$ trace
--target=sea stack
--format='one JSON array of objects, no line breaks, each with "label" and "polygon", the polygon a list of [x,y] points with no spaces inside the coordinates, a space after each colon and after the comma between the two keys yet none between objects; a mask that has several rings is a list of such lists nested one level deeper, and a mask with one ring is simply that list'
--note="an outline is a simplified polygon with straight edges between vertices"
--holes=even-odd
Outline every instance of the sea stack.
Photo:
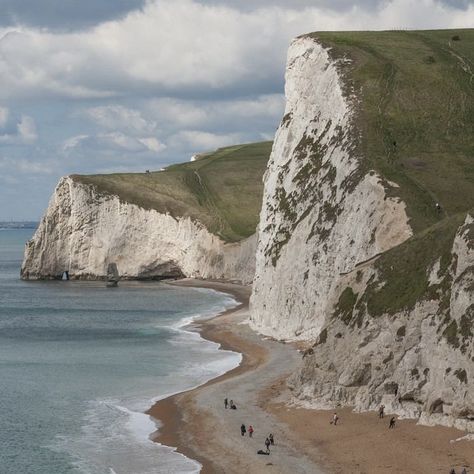
[{"label": "sea stack", "polygon": [[107,287],[117,287],[120,278],[118,270],[116,263],[109,263],[107,269]]}]

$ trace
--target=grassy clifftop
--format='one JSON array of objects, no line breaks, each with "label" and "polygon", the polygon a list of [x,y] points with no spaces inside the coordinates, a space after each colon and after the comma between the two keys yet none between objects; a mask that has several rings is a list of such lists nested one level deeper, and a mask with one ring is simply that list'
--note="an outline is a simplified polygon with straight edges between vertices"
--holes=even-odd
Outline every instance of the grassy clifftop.
[{"label": "grassy clifftop", "polygon": [[[381,255],[373,264],[378,276],[370,281],[363,295],[356,295],[350,286],[342,293],[335,313],[344,321],[361,324],[360,316],[366,312],[373,317],[413,309],[418,301],[436,299],[440,302],[439,310],[445,317],[442,324],[451,322],[449,300],[452,283],[453,241],[468,212],[474,213],[474,29],[459,30],[362,32],[325,32],[308,35],[330,49],[330,56],[340,61],[340,71],[344,80],[345,93],[354,98],[355,122],[355,149],[362,162],[362,171],[375,170],[385,179],[388,195],[400,197],[406,204],[408,216],[415,235],[405,242]],[[441,284],[430,283],[428,276],[437,261],[440,267],[438,274]],[[436,203],[441,204],[441,210],[436,209]]]},{"label": "grassy clifftop", "polygon": [[123,173],[100,175],[73,175],[71,179],[84,184],[93,185],[99,192],[119,196],[123,201],[133,203],[147,209],[152,209],[175,216],[188,216],[201,222],[213,233],[230,242],[238,241],[251,235],[256,231],[261,205],[263,189],[262,178],[270,155],[272,142],[263,142],[222,148],[210,153],[199,155],[195,161],[170,166],[163,171],[147,173]]},{"label": "grassy clifftop", "polygon": [[[474,29],[457,30],[362,32],[322,32],[309,35],[330,48],[332,57],[351,59],[350,65],[341,62],[341,72],[345,78],[347,94],[355,93],[358,99],[356,125],[360,133],[358,152],[363,158],[366,169],[374,169],[389,181],[395,182],[400,188],[392,188],[387,184],[391,194],[399,196],[406,202],[411,225],[417,233],[448,216],[464,212],[474,207]],[[437,212],[435,202],[440,203],[443,212]]]}]

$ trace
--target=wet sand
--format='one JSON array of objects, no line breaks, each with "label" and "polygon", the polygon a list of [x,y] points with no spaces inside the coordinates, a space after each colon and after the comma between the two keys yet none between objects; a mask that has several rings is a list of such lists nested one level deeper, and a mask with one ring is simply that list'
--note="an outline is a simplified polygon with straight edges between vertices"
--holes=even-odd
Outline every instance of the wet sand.
[{"label": "wet sand", "polygon": [[[202,473],[312,473],[449,473],[451,467],[467,466],[470,473],[474,467],[474,442],[463,441],[451,443],[465,433],[450,428],[417,426],[413,420],[398,420],[394,430],[388,430],[389,417],[379,420],[376,413],[355,414],[349,409],[338,410],[341,421],[337,428],[329,424],[333,412],[290,407],[286,404],[291,398],[284,381],[288,374],[297,369],[302,359],[296,347],[258,336],[247,326],[249,288],[225,283],[184,280],[176,284],[207,287],[232,294],[240,302],[239,306],[216,317],[194,325],[204,338],[220,343],[222,348],[240,352],[243,356],[240,366],[195,389],[172,396],[155,404],[148,413],[160,421],[163,425],[154,437],[156,441],[176,448],[179,452],[202,463]],[[271,432],[275,435],[276,445],[272,447],[270,456],[256,455],[257,449],[264,449],[264,439]],[[252,439],[240,435],[241,423],[254,425],[255,433]],[[237,410],[224,410],[223,399],[235,400]]]}]

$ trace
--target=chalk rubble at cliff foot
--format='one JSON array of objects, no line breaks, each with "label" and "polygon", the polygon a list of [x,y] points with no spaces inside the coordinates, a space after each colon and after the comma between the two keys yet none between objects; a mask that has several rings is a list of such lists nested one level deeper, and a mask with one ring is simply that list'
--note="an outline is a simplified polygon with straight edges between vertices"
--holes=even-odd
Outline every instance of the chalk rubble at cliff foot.
[{"label": "chalk rubble at cliff foot", "polygon": [[211,233],[200,223],[188,217],[175,217],[123,201],[117,196],[98,192],[94,186],[77,182],[69,176],[61,179],[55,190],[48,207],[33,238],[27,244],[21,272],[22,279],[58,279],[67,271],[71,279],[89,279],[106,278],[108,263],[116,263],[121,277],[147,279],[185,276],[189,277],[236,280],[245,283],[251,282],[254,272],[255,236],[236,243],[226,243],[217,236]]},{"label": "chalk rubble at cliff foot", "polygon": [[361,133],[355,123],[360,102],[356,94],[345,82],[352,62],[334,55],[313,37],[305,36],[295,40],[290,47],[286,75],[286,111],[276,136],[264,183],[264,194],[258,237],[254,286],[252,295],[250,325],[262,333],[279,339],[308,341],[301,369],[288,380],[296,403],[311,407],[353,406],[357,410],[370,410],[384,404],[389,411],[416,418],[427,424],[444,424],[474,431],[474,291],[474,235],[472,213],[463,213],[444,220],[415,235],[409,223],[406,204],[397,194],[398,184],[385,179],[367,166],[359,144]]},{"label": "chalk rubble at cliff foot", "polygon": [[[408,264],[408,269],[424,272],[423,290],[413,298],[408,307],[384,311],[380,305],[390,288],[400,285],[402,276],[391,270],[394,258],[403,258],[431,244],[429,235],[417,242],[404,244],[391,255],[382,256],[378,262],[358,269],[341,279],[337,292],[339,296],[335,309],[315,343],[304,353],[302,369],[290,379],[290,386],[299,403],[315,407],[354,406],[356,410],[371,410],[384,403],[388,411],[406,417],[419,418],[423,424],[442,424],[474,432],[474,218],[469,214],[464,222],[454,228],[454,233],[444,226],[440,229],[449,243],[448,252],[439,257],[434,251],[428,260],[429,264],[423,267],[415,257]],[[437,239],[442,238],[439,234],[433,236]]]}]

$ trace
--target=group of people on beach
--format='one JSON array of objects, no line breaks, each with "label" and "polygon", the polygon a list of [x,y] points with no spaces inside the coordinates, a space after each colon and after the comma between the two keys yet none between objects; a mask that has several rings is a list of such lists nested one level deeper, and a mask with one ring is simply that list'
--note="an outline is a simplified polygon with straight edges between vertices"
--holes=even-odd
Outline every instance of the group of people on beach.
[{"label": "group of people on beach", "polygon": [[[379,419],[383,419],[384,417],[384,415],[385,405],[381,404],[378,411]],[[396,418],[393,416],[392,416],[389,422],[389,426],[388,427],[389,429],[393,429],[395,428]]]},{"label": "group of people on beach", "polygon": [[[381,404],[379,408],[378,413],[379,418],[383,420],[384,416],[385,405]],[[336,412],[333,415],[332,420],[329,422],[336,427],[339,421],[339,417]],[[395,428],[396,420],[395,416],[392,416],[389,422],[389,424],[388,428],[391,429]]]},{"label": "group of people on beach", "polygon": [[[265,445],[266,449],[265,451],[261,450],[258,451],[257,454],[270,454],[270,446],[274,446],[274,437],[271,432],[265,439]],[[254,429],[252,425],[249,425],[247,430],[246,425],[242,423],[240,428],[240,432],[242,437],[248,432],[249,439],[253,437]],[[229,402],[228,398],[224,398],[224,408],[226,409],[230,408],[235,410],[237,408],[232,398]]]},{"label": "group of people on beach", "polygon": [[224,405],[225,409],[229,408],[234,410],[238,409],[237,408],[233,400],[231,398],[230,403],[226,397],[224,400]]},{"label": "group of people on beach", "polygon": [[[270,454],[270,446],[275,444],[274,443],[274,437],[272,433],[271,433],[266,437],[265,442],[266,451],[264,452],[261,450],[258,451],[257,454]],[[252,438],[254,431],[253,425],[249,425],[248,430],[247,429],[245,425],[246,424],[242,424],[240,429],[241,433],[241,436],[245,436],[245,435],[248,431],[249,437],[250,438]]]}]

